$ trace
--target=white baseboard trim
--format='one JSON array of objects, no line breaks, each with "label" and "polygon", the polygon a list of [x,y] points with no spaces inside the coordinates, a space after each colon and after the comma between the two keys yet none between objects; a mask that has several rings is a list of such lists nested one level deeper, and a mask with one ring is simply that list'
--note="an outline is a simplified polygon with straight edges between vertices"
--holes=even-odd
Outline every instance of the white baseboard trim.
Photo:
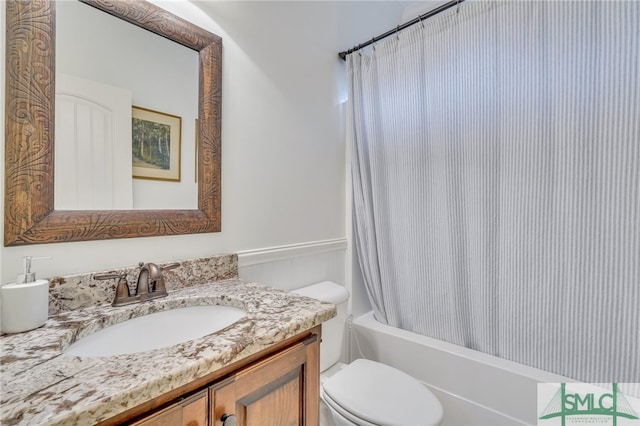
[{"label": "white baseboard trim", "polygon": [[334,239],[281,246],[266,248],[241,251],[237,252],[238,258],[238,267],[248,266],[303,256],[328,252],[338,251],[347,249],[347,238],[341,238],[339,239]]}]

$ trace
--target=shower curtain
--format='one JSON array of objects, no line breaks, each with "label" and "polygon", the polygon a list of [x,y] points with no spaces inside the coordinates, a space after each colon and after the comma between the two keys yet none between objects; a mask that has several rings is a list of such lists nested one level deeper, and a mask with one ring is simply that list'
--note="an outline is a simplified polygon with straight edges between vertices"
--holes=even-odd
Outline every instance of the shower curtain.
[{"label": "shower curtain", "polygon": [[376,318],[385,323],[586,382],[640,382],[640,2],[612,1],[486,1],[464,3],[375,44],[371,50],[347,56],[349,94],[347,131],[352,154],[355,241],[366,287]]}]

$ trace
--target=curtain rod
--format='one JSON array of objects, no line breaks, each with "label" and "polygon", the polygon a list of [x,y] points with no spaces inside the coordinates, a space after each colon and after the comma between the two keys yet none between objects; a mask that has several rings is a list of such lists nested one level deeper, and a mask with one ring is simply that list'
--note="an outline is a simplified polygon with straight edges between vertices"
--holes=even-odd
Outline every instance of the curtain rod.
[{"label": "curtain rod", "polygon": [[364,43],[360,44],[353,48],[339,53],[338,55],[342,60],[346,60],[346,56],[361,49],[387,37],[391,35],[396,34],[400,31],[435,15],[461,3],[466,0],[453,0],[419,16],[418,17],[380,35]]}]

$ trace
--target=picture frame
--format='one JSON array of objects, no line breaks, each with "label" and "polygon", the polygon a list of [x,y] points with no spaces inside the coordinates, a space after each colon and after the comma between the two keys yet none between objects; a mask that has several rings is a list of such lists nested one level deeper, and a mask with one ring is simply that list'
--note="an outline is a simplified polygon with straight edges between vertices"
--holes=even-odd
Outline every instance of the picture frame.
[{"label": "picture frame", "polygon": [[180,182],[181,177],[180,165],[182,124],[181,117],[137,106],[132,106],[132,178]]}]

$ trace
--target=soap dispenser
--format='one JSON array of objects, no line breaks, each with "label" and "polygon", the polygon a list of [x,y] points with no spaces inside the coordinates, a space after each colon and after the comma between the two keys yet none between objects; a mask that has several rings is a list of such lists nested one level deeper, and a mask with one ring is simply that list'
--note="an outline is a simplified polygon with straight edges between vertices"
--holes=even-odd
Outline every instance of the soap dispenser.
[{"label": "soap dispenser", "polygon": [[47,259],[51,257],[35,257],[27,256],[23,258],[23,273],[17,275],[16,283],[0,286],[0,305],[1,317],[0,328],[3,333],[17,333],[31,330],[40,327],[48,320],[49,290],[49,280],[36,280],[35,272],[31,272],[31,264],[33,260],[42,259]]}]

